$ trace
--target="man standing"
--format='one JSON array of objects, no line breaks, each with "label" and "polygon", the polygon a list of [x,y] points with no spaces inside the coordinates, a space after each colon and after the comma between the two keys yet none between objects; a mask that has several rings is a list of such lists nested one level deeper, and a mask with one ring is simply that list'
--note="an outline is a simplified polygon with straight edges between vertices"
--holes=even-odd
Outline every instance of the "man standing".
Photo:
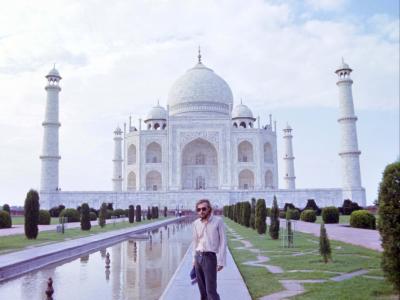
[{"label": "man standing", "polygon": [[196,210],[200,218],[193,222],[193,264],[195,268],[198,285],[202,300],[219,300],[220,298],[217,292],[217,271],[222,270],[226,263],[226,241],[224,225],[222,218],[212,215],[212,208],[209,200],[203,199],[196,202]]}]

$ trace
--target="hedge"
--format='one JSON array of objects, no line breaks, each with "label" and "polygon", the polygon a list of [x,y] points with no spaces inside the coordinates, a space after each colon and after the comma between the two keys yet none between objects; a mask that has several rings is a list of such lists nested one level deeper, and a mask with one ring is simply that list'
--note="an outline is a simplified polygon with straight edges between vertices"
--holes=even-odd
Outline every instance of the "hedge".
[{"label": "hedge", "polygon": [[66,223],[71,222],[79,222],[80,220],[80,215],[77,209],[69,208],[62,210],[59,216],[61,217],[59,218],[65,217],[67,218]]},{"label": "hedge", "polygon": [[316,212],[314,210],[308,209],[310,210],[305,210],[301,213],[300,218],[302,221],[314,223],[315,222],[317,218],[316,216]]},{"label": "hedge", "polygon": [[366,210],[356,210],[351,213],[350,219],[350,223],[351,227],[358,228],[372,229],[376,229],[376,219],[374,215],[368,211]]},{"label": "hedge", "polygon": [[0,229],[5,228],[11,228],[12,224],[11,218],[9,213],[8,212],[4,210],[0,210]]},{"label": "hedge", "polygon": [[44,210],[39,210],[39,225],[50,225],[51,223],[51,216],[49,212],[50,211]]},{"label": "hedge", "polygon": [[324,223],[326,224],[339,223],[339,210],[337,207],[329,206],[331,207],[326,207],[322,209],[322,218]]},{"label": "hedge", "polygon": [[288,209],[286,212],[286,219],[297,220],[301,219],[300,218],[300,211],[297,209]]}]

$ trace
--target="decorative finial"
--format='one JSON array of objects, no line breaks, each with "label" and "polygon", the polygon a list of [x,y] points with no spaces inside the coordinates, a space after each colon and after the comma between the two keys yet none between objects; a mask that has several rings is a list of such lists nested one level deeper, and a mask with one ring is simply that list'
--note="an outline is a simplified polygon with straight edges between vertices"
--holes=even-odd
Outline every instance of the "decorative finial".
[{"label": "decorative finial", "polygon": [[158,98],[157,101],[157,106],[160,106],[160,103]]},{"label": "decorative finial", "polygon": [[242,101],[242,97],[240,100],[240,104],[242,105],[243,104]]},{"label": "decorative finial", "polygon": [[198,50],[198,63],[201,64],[202,63],[201,60],[201,49],[199,45]]},{"label": "decorative finial", "polygon": [[342,64],[346,63],[344,61],[343,55],[342,57]]},{"label": "decorative finial", "polygon": [[53,63],[53,69],[55,69],[55,67],[56,63]]}]

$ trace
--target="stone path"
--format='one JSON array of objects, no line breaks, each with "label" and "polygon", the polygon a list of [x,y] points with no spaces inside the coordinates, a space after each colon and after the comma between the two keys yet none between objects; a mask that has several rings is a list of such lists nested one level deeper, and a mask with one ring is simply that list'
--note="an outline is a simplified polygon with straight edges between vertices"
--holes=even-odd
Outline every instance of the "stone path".
[{"label": "stone path", "polygon": [[[327,224],[325,225],[329,239],[341,241],[347,243],[368,248],[373,250],[382,252],[383,250],[381,244],[380,235],[378,230],[361,229],[349,227],[342,224]],[[319,237],[320,231],[320,224],[306,222],[300,221],[295,221],[295,230],[301,232],[313,234],[315,236]],[[284,228],[286,224],[285,220],[281,218],[281,226]]]},{"label": "stone path", "polygon": [[[174,274],[159,300],[177,300],[200,299],[200,295],[197,284],[191,285],[189,274],[192,268],[192,249],[190,246],[181,263]],[[240,273],[233,259],[229,249],[227,249],[227,264],[224,269],[217,273],[217,289],[221,299],[230,299],[251,300],[251,297]]]},{"label": "stone path", "polygon": [[[250,241],[244,239],[232,229],[228,227],[228,230],[233,237],[231,240],[238,241],[244,245],[235,248],[235,249],[257,253],[256,259],[258,260],[246,261],[241,264],[257,267],[263,267],[273,274],[277,274],[299,272],[309,273],[314,272],[335,274],[336,276],[326,279],[291,280],[284,279],[279,281],[283,288],[283,290],[269,295],[265,295],[259,299],[264,300],[277,300],[284,299],[301,294],[305,292],[304,283],[312,283],[316,284],[331,281],[338,282],[350,279],[357,276],[364,276],[371,279],[381,280],[384,278],[377,276],[371,276],[365,275],[370,271],[363,269],[348,273],[328,271],[318,270],[291,270],[285,271],[280,267],[265,263],[270,261],[270,257],[283,256],[299,256],[302,252],[296,252],[286,255],[275,255],[269,256],[261,255],[261,253],[267,253],[278,252],[276,251],[266,251],[255,248]],[[317,250],[305,251],[303,254],[309,254],[316,253]]]}]

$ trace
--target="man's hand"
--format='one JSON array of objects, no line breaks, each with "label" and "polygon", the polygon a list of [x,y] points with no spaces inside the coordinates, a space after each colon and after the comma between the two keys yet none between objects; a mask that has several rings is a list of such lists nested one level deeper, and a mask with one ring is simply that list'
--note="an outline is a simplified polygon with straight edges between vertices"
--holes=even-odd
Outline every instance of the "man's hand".
[{"label": "man's hand", "polygon": [[222,270],[223,268],[223,266],[219,266],[218,264],[217,268],[217,272]]}]

